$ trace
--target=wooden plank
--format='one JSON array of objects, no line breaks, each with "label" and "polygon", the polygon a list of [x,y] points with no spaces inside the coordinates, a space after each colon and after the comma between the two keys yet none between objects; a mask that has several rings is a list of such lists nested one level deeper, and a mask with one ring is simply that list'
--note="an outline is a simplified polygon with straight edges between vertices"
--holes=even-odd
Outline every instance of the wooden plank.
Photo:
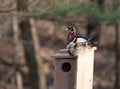
[{"label": "wooden plank", "polygon": [[[77,58],[77,56],[72,56],[68,54],[70,53],[66,52],[67,53],[63,52],[64,53],[60,52],[62,53],[57,53],[52,55],[52,57],[61,59],[64,58]],[[86,50],[86,51],[81,54],[78,55],[81,56],[86,53],[90,51],[98,49],[95,47],[93,47]],[[61,50],[62,50],[62,49],[61,48]]]},{"label": "wooden plank", "polygon": [[90,50],[92,51],[89,51],[81,55],[78,55],[77,65],[77,69],[76,84],[76,89],[92,89],[93,83],[93,73],[94,59],[94,50]]},{"label": "wooden plank", "polygon": [[70,53],[55,53],[57,54],[53,54],[52,57],[59,59],[66,58],[78,58],[76,56],[72,56],[68,54]]},{"label": "wooden plank", "polygon": [[[66,59],[58,60],[60,59],[55,59],[55,64],[54,79],[54,89],[74,89],[75,85],[76,72],[77,68],[76,69],[77,60],[70,59]],[[62,65],[65,63],[70,63],[71,66],[70,71],[64,72],[62,69]],[[67,65],[66,66],[67,68]]]}]

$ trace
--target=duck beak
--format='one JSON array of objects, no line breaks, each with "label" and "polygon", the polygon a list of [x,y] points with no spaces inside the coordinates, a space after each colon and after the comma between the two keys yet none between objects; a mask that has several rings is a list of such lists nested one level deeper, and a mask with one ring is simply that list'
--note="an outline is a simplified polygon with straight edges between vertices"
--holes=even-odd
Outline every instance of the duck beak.
[{"label": "duck beak", "polygon": [[64,31],[68,31],[69,30],[67,26],[64,30]]}]

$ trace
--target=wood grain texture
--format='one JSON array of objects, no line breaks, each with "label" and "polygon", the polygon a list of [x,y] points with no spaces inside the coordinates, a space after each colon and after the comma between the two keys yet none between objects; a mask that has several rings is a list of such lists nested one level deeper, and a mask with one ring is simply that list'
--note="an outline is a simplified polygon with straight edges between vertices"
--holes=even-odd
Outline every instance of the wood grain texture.
[{"label": "wood grain texture", "polygon": [[[55,64],[54,79],[54,89],[74,89],[75,85],[76,71],[76,66],[77,60],[73,59],[75,60],[71,59],[61,59],[63,60],[59,59],[57,59],[55,60]],[[64,72],[62,69],[62,65],[65,63],[70,63],[71,67],[71,70],[68,72]]]}]

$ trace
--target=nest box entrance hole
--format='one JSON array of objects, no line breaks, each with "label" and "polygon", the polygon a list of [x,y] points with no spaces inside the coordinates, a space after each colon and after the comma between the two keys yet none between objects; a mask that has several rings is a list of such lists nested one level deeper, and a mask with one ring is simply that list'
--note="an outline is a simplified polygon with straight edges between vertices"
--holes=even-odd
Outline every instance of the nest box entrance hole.
[{"label": "nest box entrance hole", "polygon": [[71,69],[71,64],[69,62],[65,62],[62,64],[62,68],[63,72],[69,72]]}]

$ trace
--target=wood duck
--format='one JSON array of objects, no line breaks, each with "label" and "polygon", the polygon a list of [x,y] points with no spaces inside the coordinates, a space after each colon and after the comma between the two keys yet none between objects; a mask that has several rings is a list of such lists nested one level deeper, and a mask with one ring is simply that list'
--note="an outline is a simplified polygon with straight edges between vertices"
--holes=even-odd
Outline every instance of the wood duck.
[{"label": "wood duck", "polygon": [[96,43],[91,39],[93,38],[89,38],[91,37],[81,35],[78,33],[77,32],[76,28],[72,26],[66,26],[68,27],[64,30],[68,31],[67,42],[68,53],[73,56],[76,54],[74,53],[76,48],[76,47],[80,46],[78,47],[84,47],[84,48],[88,46],[90,47],[95,46]]}]

